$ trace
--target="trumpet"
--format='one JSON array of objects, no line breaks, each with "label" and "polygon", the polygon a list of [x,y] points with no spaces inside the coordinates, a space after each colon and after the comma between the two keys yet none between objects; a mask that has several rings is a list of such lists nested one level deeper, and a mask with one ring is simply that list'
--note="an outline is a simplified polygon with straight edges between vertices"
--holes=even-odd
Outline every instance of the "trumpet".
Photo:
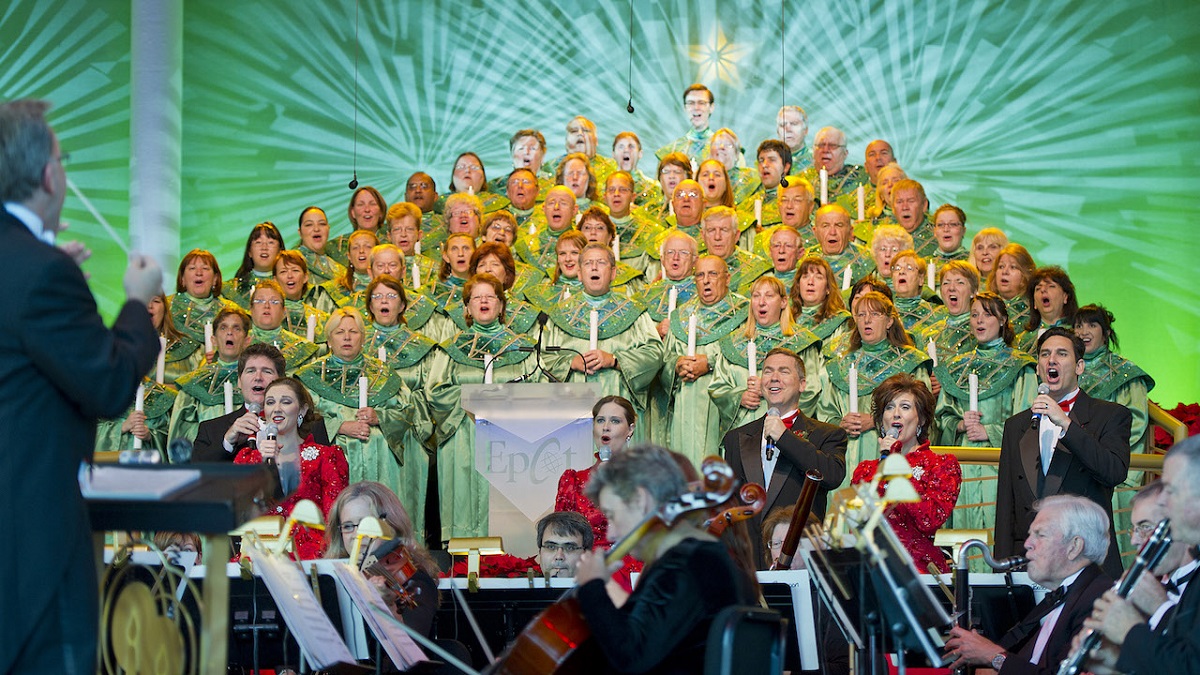
[{"label": "trumpet", "polygon": [[[1170,532],[1169,519],[1163,519],[1157,526],[1153,534],[1140,550],[1134,563],[1123,575],[1116,589],[1117,595],[1122,598],[1127,597],[1143,573],[1153,569],[1160,561],[1172,544],[1172,538]],[[1066,659],[1062,661],[1058,670],[1058,675],[1079,675],[1090,652],[1100,644],[1102,635],[1090,629],[1086,629],[1079,647]]]}]

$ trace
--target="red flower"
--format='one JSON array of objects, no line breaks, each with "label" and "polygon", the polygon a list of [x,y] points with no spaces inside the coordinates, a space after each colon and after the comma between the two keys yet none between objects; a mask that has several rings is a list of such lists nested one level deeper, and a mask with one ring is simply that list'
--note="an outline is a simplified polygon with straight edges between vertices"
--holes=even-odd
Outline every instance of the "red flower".
[{"label": "red flower", "polygon": [[[1180,404],[1173,410],[1166,411],[1187,426],[1189,436],[1200,434],[1200,403]],[[1154,445],[1159,448],[1167,448],[1174,443],[1173,437],[1160,427],[1154,427]]]},{"label": "red flower", "polygon": [[[531,570],[534,576],[542,576],[542,571],[535,557],[521,558],[509,554],[499,555],[482,556],[480,564],[480,578],[518,578],[527,576]],[[466,558],[462,557],[455,562],[452,568],[452,577],[465,577],[468,573],[468,563]],[[443,573],[442,577],[451,576]]]}]

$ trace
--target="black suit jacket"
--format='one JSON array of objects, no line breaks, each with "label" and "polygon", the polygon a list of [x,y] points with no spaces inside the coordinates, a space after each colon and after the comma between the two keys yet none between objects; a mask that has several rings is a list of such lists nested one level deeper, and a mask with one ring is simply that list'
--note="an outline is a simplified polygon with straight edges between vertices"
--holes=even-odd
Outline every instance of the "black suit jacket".
[{"label": "black suit jacket", "polygon": [[1057,671],[1061,662],[1070,655],[1072,638],[1083,627],[1083,622],[1091,613],[1094,601],[1114,585],[1112,580],[1098,565],[1090,564],[1068,588],[1063,604],[1063,609],[1055,625],[1038,664],[1030,663],[1040,629],[1040,617],[1045,615],[1040,606],[1034,608],[1033,612],[1001,639],[1000,644],[1009,654],[999,675],[1048,675]]},{"label": "black suit jacket", "polygon": [[[756,559],[760,564],[765,560],[760,533],[763,519],[772,509],[794,505],[799,497],[806,473],[810,469],[818,469],[823,477],[813,505],[812,514],[823,519],[826,509],[828,492],[839,487],[846,475],[847,434],[839,427],[811,419],[800,413],[792,429],[802,434],[789,433],[777,441],[776,446],[780,453],[768,490],[764,508],[750,520]],[[765,485],[761,455],[761,444],[766,416],[732,430],[725,435],[723,442],[725,460],[739,479]]]},{"label": "black suit jacket", "polygon": [[[76,570],[67,561],[91,558],[92,539],[86,507],[76,480],[81,460],[90,460],[95,442],[96,419],[123,416],[144,374],[154,365],[159,343],[144,303],[126,302],[110,330],[104,325],[81,269],[67,254],[39,240],[18,220],[0,207],[0,314],[7,324],[0,334],[0,483],[0,512],[13,523],[21,522],[19,538],[22,554],[0,555],[0,673],[7,671],[52,597],[52,592],[66,584],[78,590],[80,626],[97,625],[95,568]],[[6,540],[18,541],[18,535],[5,526]]]},{"label": "black suit jacket", "polygon": [[1037,428],[1031,425],[1031,409],[1026,409],[1009,418],[1004,425],[997,483],[995,552],[998,558],[1024,554],[1024,542],[1034,517],[1033,503],[1042,497],[1060,494],[1080,495],[1094,501],[1110,514],[1110,547],[1102,568],[1114,579],[1120,576],[1122,568],[1115,532],[1111,517],[1113,488],[1126,480],[1130,459],[1129,437],[1132,416],[1125,406],[1094,399],[1081,390],[1069,416],[1072,422],[1064,436],[1058,442],[1040,495],[1038,485],[1040,451]]},{"label": "black suit jacket", "polygon": [[[230,413],[200,423],[194,440],[191,463],[214,462],[232,462],[238,451],[247,446],[245,439],[236,445],[232,454],[224,449],[224,435],[237,419],[246,414],[246,409],[243,407]],[[314,424],[310,430],[317,444],[330,445],[324,424]]]},{"label": "black suit jacket", "polygon": [[1157,631],[1151,631],[1147,623],[1137,625],[1128,633],[1120,651],[1117,667],[1120,671],[1129,673],[1184,674],[1200,673],[1200,632],[1197,628],[1197,621],[1200,616],[1200,583],[1193,581],[1188,585],[1166,624]]}]

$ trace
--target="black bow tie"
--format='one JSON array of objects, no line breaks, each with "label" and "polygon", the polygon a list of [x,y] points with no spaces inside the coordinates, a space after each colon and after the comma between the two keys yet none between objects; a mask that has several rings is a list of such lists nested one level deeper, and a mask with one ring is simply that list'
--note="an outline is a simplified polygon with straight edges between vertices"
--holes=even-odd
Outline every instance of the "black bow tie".
[{"label": "black bow tie", "polygon": [[1046,594],[1041,602],[1026,616],[1022,622],[1012,629],[1009,636],[1013,644],[1020,644],[1033,632],[1039,629],[1042,620],[1064,602],[1067,587],[1060,587]]},{"label": "black bow tie", "polygon": [[1200,568],[1197,568],[1177,580],[1173,579],[1169,579],[1164,585],[1166,591],[1170,594],[1181,595],[1183,591],[1196,574]]}]

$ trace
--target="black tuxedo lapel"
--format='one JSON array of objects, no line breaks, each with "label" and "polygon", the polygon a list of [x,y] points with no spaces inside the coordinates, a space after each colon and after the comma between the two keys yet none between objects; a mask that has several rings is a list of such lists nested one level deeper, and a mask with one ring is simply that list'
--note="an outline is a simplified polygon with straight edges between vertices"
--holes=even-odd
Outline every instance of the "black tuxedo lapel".
[{"label": "black tuxedo lapel", "polygon": [[[1061,453],[1056,450],[1053,454],[1049,471],[1045,477],[1043,495],[1055,495],[1062,493],[1062,484],[1066,477],[1072,463],[1072,457],[1066,452]],[[1068,416],[1073,426],[1077,424],[1084,429],[1091,420],[1093,407],[1090,398],[1081,389]]]},{"label": "black tuxedo lapel", "polygon": [[[1041,480],[1040,449],[1038,427],[1032,424],[1025,429],[1018,443],[1022,468],[1026,477],[1025,485],[1031,495],[1027,501],[1031,502],[1041,497],[1038,493],[1038,486]],[[1027,410],[1026,412],[1031,416],[1032,412]]]},{"label": "black tuxedo lapel", "polygon": [[[761,456],[761,443],[764,424],[764,420],[760,419],[744,428],[743,432],[739,434],[739,450],[746,479],[750,482],[765,486],[765,479]],[[770,504],[770,496],[768,496],[768,502],[762,513],[765,514],[769,512]]]}]

